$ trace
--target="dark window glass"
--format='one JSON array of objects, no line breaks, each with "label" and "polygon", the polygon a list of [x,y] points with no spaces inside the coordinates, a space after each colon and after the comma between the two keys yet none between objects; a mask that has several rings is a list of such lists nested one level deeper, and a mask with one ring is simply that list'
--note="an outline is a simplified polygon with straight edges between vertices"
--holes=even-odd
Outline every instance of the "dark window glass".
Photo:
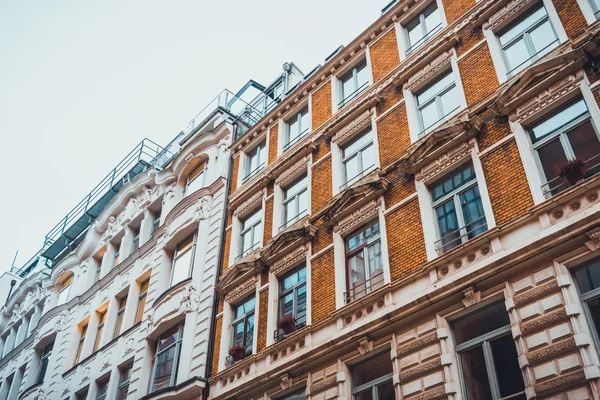
[{"label": "dark window glass", "polygon": [[454,329],[456,344],[460,344],[468,341],[505,326],[510,325],[508,314],[506,310],[505,304],[501,302],[464,317],[454,322]]}]

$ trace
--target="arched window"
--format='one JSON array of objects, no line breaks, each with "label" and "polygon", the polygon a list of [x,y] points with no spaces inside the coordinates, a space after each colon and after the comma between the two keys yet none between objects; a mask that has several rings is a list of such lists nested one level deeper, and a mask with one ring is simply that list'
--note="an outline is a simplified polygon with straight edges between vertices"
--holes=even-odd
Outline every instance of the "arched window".
[{"label": "arched window", "polygon": [[195,192],[203,187],[204,183],[204,178],[206,167],[206,162],[201,163],[192,170],[188,176],[185,190],[185,194],[188,195]]},{"label": "arched window", "polygon": [[62,281],[59,287],[59,290],[57,306],[63,304],[67,302],[69,298],[70,289],[73,278],[73,275],[70,275]]}]

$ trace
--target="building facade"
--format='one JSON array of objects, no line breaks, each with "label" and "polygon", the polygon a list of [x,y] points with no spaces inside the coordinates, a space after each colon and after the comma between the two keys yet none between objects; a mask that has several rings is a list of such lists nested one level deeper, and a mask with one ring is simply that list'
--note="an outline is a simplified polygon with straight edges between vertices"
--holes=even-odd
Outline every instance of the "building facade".
[{"label": "building facade", "polygon": [[329,57],[323,67],[309,73],[298,88],[231,144],[233,163],[222,271],[217,287],[219,298],[209,398],[220,399],[592,399],[600,398],[599,339],[600,208],[599,193],[600,129],[597,0],[403,0],[391,3],[368,29]]}]

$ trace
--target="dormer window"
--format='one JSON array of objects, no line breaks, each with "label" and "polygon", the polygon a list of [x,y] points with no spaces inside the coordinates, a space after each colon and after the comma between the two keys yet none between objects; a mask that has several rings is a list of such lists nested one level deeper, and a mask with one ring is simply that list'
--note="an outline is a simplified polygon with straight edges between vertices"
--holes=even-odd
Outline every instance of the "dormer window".
[{"label": "dormer window", "polygon": [[185,194],[188,195],[195,192],[203,187],[204,183],[205,167],[207,163],[202,163],[191,171],[187,179]]},{"label": "dormer window", "polygon": [[266,141],[262,141],[249,152],[246,154],[245,173],[243,179],[243,183],[244,183],[254,176],[261,170],[266,166],[267,156],[266,145]]},{"label": "dormer window", "polygon": [[362,92],[369,87],[370,82],[370,78],[366,60],[363,60],[339,78],[339,100],[338,107],[340,108],[356,97]]},{"label": "dormer window", "polygon": [[305,106],[302,110],[297,113],[292,117],[286,121],[285,125],[285,144],[283,149],[284,151],[290,148],[294,144],[296,143],[308,133],[310,129],[310,123],[308,110],[308,106]]},{"label": "dormer window", "polygon": [[407,39],[407,47],[406,54],[408,55],[423,45],[431,37],[442,29],[442,19],[436,1],[426,8],[418,15],[414,18],[405,26]]}]

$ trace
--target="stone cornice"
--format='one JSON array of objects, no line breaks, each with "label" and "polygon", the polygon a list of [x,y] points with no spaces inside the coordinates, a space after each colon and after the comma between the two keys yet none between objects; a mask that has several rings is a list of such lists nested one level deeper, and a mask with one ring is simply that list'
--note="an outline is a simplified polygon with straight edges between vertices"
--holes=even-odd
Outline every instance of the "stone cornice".
[{"label": "stone cornice", "polygon": [[184,213],[188,208],[201,199],[206,196],[214,196],[219,190],[225,186],[225,182],[223,178],[217,178],[211,185],[204,187],[193,193],[187,196],[175,205],[170,211],[165,218],[165,221],[163,225],[169,226],[176,218]]}]

